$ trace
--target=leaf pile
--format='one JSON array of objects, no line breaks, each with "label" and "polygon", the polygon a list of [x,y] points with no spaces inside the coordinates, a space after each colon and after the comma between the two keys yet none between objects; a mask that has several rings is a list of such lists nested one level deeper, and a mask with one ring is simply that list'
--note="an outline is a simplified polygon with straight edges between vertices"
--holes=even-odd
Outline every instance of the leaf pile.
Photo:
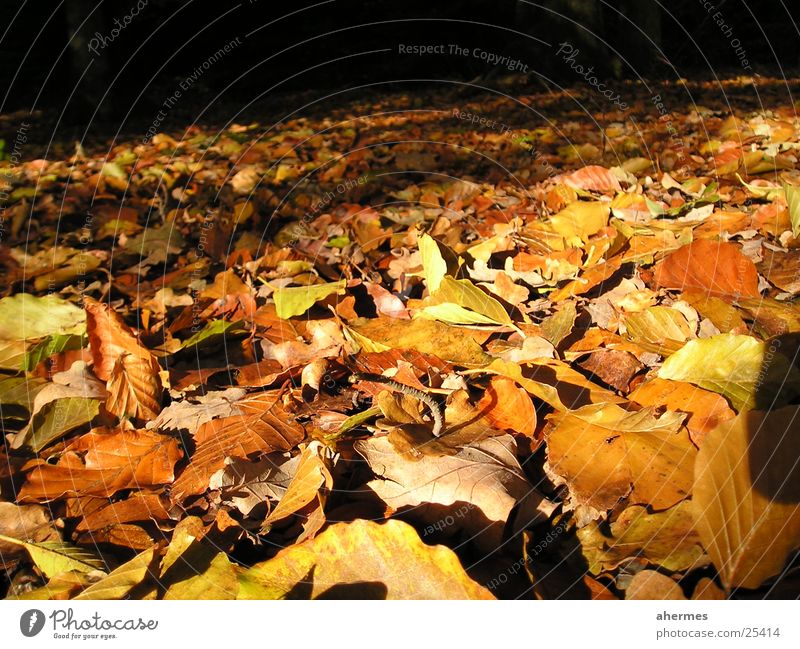
[{"label": "leaf pile", "polygon": [[[508,597],[683,598],[777,596],[800,593],[797,553],[800,543],[800,317],[798,267],[800,256],[800,123],[792,106],[734,115],[702,106],[649,123],[628,119],[648,108],[644,95],[626,113],[564,114],[542,124],[509,100],[493,98],[418,112],[397,95],[374,105],[350,105],[325,118],[298,117],[268,130],[255,123],[215,131],[199,127],[61,160],[32,160],[0,171],[7,196],[0,261],[5,293],[0,302],[0,402],[5,446],[0,451],[0,553],[8,598],[504,598]],[[462,122],[453,108],[519,124],[512,135]],[[433,436],[433,406],[443,413],[442,435]],[[548,98],[531,94],[521,105],[544,106]]]}]

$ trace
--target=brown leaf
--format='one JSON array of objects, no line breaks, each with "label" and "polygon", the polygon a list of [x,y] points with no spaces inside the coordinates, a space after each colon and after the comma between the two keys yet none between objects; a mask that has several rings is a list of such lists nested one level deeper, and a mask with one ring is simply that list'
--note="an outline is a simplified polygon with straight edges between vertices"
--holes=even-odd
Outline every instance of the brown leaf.
[{"label": "brown leaf", "polygon": [[765,248],[763,260],[758,265],[758,269],[768,281],[783,291],[793,294],[800,293],[800,275],[798,275],[798,264],[800,264],[800,251],[792,250],[785,252],[775,251]]},{"label": "brown leaf", "polygon": [[[0,502],[0,535],[36,542],[61,541],[61,536],[48,515],[44,507],[37,505],[28,505],[18,506],[12,503]],[[11,558],[9,555],[23,554],[25,550],[21,546],[10,544],[0,540],[0,565]]]},{"label": "brown leaf", "polygon": [[606,384],[626,394],[629,385],[635,374],[645,367],[630,353],[617,350],[604,349],[593,352],[585,359],[578,364],[591,373]]},{"label": "brown leaf", "polygon": [[800,437],[797,433],[800,407],[790,406],[767,413],[755,411],[746,412],[721,424],[707,435],[697,458],[693,499],[697,528],[727,590],[735,587],[756,588],[781,570],[789,553],[800,545]]},{"label": "brown leaf", "polygon": [[148,420],[156,417],[159,411],[162,388],[159,372],[161,368],[154,356],[138,340],[116,312],[104,304],[86,297],[87,329],[93,360],[93,371],[97,377],[107,382],[109,397],[106,407],[111,412],[121,418],[129,416],[141,420]]},{"label": "brown leaf", "polygon": [[461,512],[457,520],[459,527],[476,536],[476,541],[486,548],[495,548],[500,541],[512,509],[520,503],[524,503],[520,516],[527,522],[548,517],[554,506],[536,491],[526,478],[516,458],[516,446],[511,436],[506,435],[499,437],[491,437],[459,450],[456,455],[448,456],[423,455],[420,459],[404,453],[398,453],[386,437],[377,437],[356,442],[355,449],[376,473],[377,478],[367,484],[392,510],[412,508],[409,514],[432,526],[454,512]]},{"label": "brown leaf", "polygon": [[134,488],[147,488],[172,482],[174,465],[183,456],[176,439],[147,430],[117,430],[108,432],[95,429],[70,443],[55,466],[37,459],[33,464],[33,469],[27,476],[19,496],[21,501],[49,501],[68,495],[91,495],[108,497],[120,490]]},{"label": "brown leaf", "polygon": [[214,420],[204,423],[193,436],[197,446],[189,464],[174,483],[171,494],[174,502],[178,502],[191,495],[200,494],[208,488],[210,478],[217,471],[223,468],[226,457],[247,458],[255,454],[291,450],[302,440],[305,434],[303,427],[294,421],[278,403],[280,392],[265,392],[236,404],[243,414]]},{"label": "brown leaf", "polygon": [[90,531],[116,524],[150,520],[163,521],[171,518],[166,508],[167,503],[165,498],[157,493],[142,491],[137,491],[128,498],[114,502],[106,504],[98,509],[86,513],[75,528],[77,532]]},{"label": "brown leaf", "polygon": [[752,261],[743,255],[738,245],[727,242],[698,239],[692,243],[682,247],[657,264],[654,277],[656,285],[661,288],[698,291],[706,295],[717,296],[759,296],[757,271]]}]

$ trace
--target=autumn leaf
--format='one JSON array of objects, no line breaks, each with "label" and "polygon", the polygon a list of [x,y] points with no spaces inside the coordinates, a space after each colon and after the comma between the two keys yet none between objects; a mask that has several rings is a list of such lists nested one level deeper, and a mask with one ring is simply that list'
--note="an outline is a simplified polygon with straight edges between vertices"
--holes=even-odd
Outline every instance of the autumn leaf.
[{"label": "autumn leaf", "polygon": [[631,413],[614,404],[586,405],[576,410],[551,415],[547,418],[553,426],[546,437],[548,448],[547,454],[550,471],[567,484],[575,504],[584,504],[600,510],[610,509],[620,500],[626,498],[632,504],[647,503],[660,510],[670,507],[691,494],[692,472],[696,451],[681,425],[685,415],[668,412],[657,418],[650,408]]},{"label": "autumn leaf", "polygon": [[[381,524],[360,519],[351,523],[336,523],[314,539],[284,549],[274,558],[239,572],[239,599],[332,598],[371,599],[494,599],[489,591],[468,577],[455,554],[445,546],[426,546],[412,527],[394,519]],[[358,561],[342,561],[340,557],[358,557]]]},{"label": "autumn leaf", "polygon": [[800,438],[797,434],[798,407],[790,406],[769,412],[749,411],[721,424],[707,435],[696,461],[692,504],[700,536],[727,589],[737,587],[756,588],[781,570],[790,552],[800,546],[800,465],[797,460],[800,455]]},{"label": "autumn leaf", "polygon": [[671,571],[685,571],[705,565],[709,561],[700,544],[700,538],[694,528],[693,508],[689,501],[683,501],[663,512],[649,514],[644,506],[637,505],[626,508],[610,526],[611,536],[605,536],[595,521],[577,531],[584,555],[588,559],[590,571],[595,574],[612,570],[629,558],[638,557]]},{"label": "autumn leaf", "polygon": [[162,386],[159,374],[160,368],[155,358],[138,340],[118,315],[106,305],[87,298],[84,303],[87,317],[87,328],[94,365],[93,369],[96,376],[106,382],[109,396],[106,406],[109,411],[121,418],[130,417],[137,420],[148,420],[157,416],[160,409]]},{"label": "autumn leaf", "polygon": [[239,402],[237,406],[243,414],[211,420],[203,424],[193,435],[197,448],[191,456],[190,463],[177,478],[172,489],[173,500],[177,502],[188,496],[201,493],[207,489],[212,475],[224,466],[225,457],[247,458],[255,454],[292,449],[304,438],[304,428],[292,420],[277,402],[279,395],[267,392]]},{"label": "autumn leaf", "polygon": [[734,408],[740,411],[750,408],[758,404],[770,407],[785,403],[800,393],[800,373],[779,350],[779,347],[746,335],[720,334],[710,338],[691,340],[666,360],[658,372],[658,378],[692,383],[702,388],[721,394],[729,399]]},{"label": "autumn leaf", "polygon": [[50,501],[66,495],[76,496],[81,495],[110,496],[121,490],[133,488],[146,488],[170,482],[174,479],[174,465],[183,456],[176,439],[147,430],[127,430],[105,431],[97,429],[71,441],[56,465],[35,461],[18,496],[23,501]]},{"label": "autumn leaf", "polygon": [[744,256],[736,244],[706,239],[699,239],[671,254],[655,266],[655,281],[658,286],[665,288],[696,291],[713,296],[760,296],[757,271],[752,261]]},{"label": "autumn leaf", "polygon": [[499,437],[491,437],[461,449],[454,455],[416,457],[398,453],[386,437],[377,437],[356,442],[355,449],[376,472],[377,478],[367,483],[368,488],[373,491],[393,510],[411,509],[411,515],[421,518],[423,526],[438,523],[440,518],[465,508],[457,523],[485,547],[491,547],[500,540],[512,509],[523,502],[521,516],[526,521],[538,520],[552,512],[553,506],[529,483],[515,457],[516,444],[509,435]]}]

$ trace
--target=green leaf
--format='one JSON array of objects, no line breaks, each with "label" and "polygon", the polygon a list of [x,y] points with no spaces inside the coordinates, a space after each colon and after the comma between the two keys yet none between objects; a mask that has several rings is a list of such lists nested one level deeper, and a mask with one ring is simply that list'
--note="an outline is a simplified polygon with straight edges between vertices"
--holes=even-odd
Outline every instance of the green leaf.
[{"label": "green leaf", "polygon": [[303,314],[316,302],[324,299],[333,294],[344,294],[347,282],[343,279],[337,282],[297,287],[275,289],[273,296],[278,317],[282,319],[286,319]]},{"label": "green leaf", "polygon": [[0,369],[13,371],[18,373],[24,361],[25,354],[29,345],[20,340],[0,340]]},{"label": "green leaf", "polygon": [[12,341],[33,339],[51,335],[85,334],[85,314],[84,310],[65,300],[53,295],[37,297],[27,293],[22,293],[0,299],[0,339]]},{"label": "green leaf", "polygon": [[445,275],[441,280],[439,288],[429,299],[426,306],[421,310],[422,314],[437,320],[454,324],[497,324],[513,326],[513,322],[501,303],[488,295],[468,280],[457,280]]},{"label": "green leaf", "polygon": [[63,573],[74,571],[85,573],[99,570],[105,573],[106,567],[102,559],[93,553],[68,543],[55,543],[51,542],[43,543],[26,542],[16,538],[0,535],[0,540],[23,547],[27,550],[32,560],[45,577],[50,578]]},{"label": "green leaf", "polygon": [[442,280],[447,272],[447,265],[435,240],[429,234],[424,234],[418,238],[418,244],[428,289],[431,294],[438,290]]},{"label": "green leaf", "polygon": [[28,349],[23,360],[22,369],[29,372],[33,370],[39,363],[55,354],[65,351],[82,349],[89,340],[84,336],[73,334],[56,334],[44,338],[32,347]]},{"label": "green leaf", "polygon": [[800,187],[796,187],[791,185],[785,184],[784,187],[784,191],[789,209],[789,212],[793,236],[796,237],[800,236]]},{"label": "green leaf", "polygon": [[577,311],[574,302],[570,301],[564,303],[556,313],[544,319],[541,324],[541,331],[543,336],[556,348],[572,331],[577,315]]},{"label": "green leaf", "polygon": [[231,322],[223,320],[215,320],[208,323],[199,331],[183,342],[180,347],[181,350],[194,347],[206,348],[220,343],[227,337],[237,334],[246,333],[241,321]]},{"label": "green leaf", "polygon": [[668,358],[658,372],[659,378],[688,382],[727,397],[738,411],[755,407],[773,407],[784,404],[800,394],[800,373],[779,350],[779,341],[765,342],[746,335],[720,334],[707,339],[693,339]]},{"label": "green leaf", "polygon": [[28,419],[33,409],[33,405],[36,394],[46,386],[47,382],[38,378],[14,377],[10,377],[0,380],[0,418],[8,418],[14,416],[10,412],[15,406],[26,412],[24,419]]},{"label": "green leaf", "polygon": [[129,561],[120,566],[107,575],[84,590],[72,599],[79,600],[87,599],[100,600],[119,600],[126,596],[133,588],[137,586],[148,576],[150,567],[153,561],[155,553],[155,547],[141,553]]},{"label": "green leaf", "polygon": [[98,415],[100,403],[97,399],[81,397],[66,397],[46,403],[33,417],[27,426],[19,432],[13,443],[13,448],[27,446],[37,453],[54,441],[78,427],[88,423]]},{"label": "green leaf", "polygon": [[101,166],[100,175],[105,176],[113,177],[118,179],[127,180],[128,175],[120,165],[114,162],[106,162]]}]

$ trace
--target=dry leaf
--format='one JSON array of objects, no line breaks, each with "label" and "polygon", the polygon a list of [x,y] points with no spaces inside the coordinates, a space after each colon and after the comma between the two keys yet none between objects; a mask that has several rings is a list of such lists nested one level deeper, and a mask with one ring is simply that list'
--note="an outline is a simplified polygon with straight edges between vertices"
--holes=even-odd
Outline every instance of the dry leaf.
[{"label": "dry leaf", "polygon": [[780,572],[789,553],[800,546],[800,439],[797,433],[800,408],[791,406],[768,413],[753,411],[747,412],[721,424],[706,436],[696,462],[693,502],[697,528],[707,550],[719,572],[724,586],[728,589],[735,587],[756,588],[769,578]]},{"label": "dry leaf", "polygon": [[612,508],[620,500],[627,497],[631,504],[648,504],[657,509],[666,509],[688,496],[691,490],[693,468],[696,451],[682,425],[683,415],[668,412],[657,418],[649,408],[638,412],[629,412],[614,404],[587,405],[577,410],[550,415],[548,419],[554,425],[546,437],[548,448],[547,454],[550,471],[567,484],[575,504],[584,504],[600,510]]},{"label": "dry leaf", "polygon": [[[313,598],[384,599],[494,599],[489,591],[468,577],[455,554],[445,546],[426,546],[411,526],[393,519],[382,524],[364,520],[358,520],[351,523],[340,523],[332,526],[314,539],[284,549],[274,558],[239,572],[239,599]],[[344,557],[358,558],[351,561],[342,561]]]}]

